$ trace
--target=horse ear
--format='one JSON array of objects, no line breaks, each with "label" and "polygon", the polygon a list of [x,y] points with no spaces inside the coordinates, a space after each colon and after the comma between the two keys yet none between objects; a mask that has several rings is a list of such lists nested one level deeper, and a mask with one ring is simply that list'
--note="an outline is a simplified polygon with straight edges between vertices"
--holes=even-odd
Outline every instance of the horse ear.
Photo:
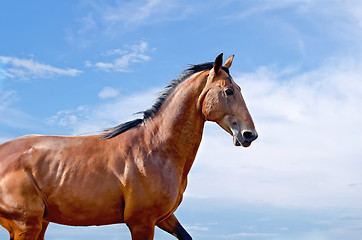
[{"label": "horse ear", "polygon": [[213,68],[215,72],[215,74],[218,74],[222,66],[223,60],[223,53],[219,54],[215,60]]},{"label": "horse ear", "polygon": [[233,61],[234,55],[233,55],[229,57],[225,63],[224,66],[229,69],[231,66]]}]

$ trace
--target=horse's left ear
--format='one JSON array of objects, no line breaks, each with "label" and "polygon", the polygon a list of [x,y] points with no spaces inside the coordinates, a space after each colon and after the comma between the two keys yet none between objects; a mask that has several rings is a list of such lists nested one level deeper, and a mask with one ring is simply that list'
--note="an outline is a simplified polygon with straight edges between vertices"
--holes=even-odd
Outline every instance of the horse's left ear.
[{"label": "horse's left ear", "polygon": [[233,61],[234,55],[233,55],[229,57],[225,63],[224,66],[229,69],[231,66]]},{"label": "horse's left ear", "polygon": [[222,66],[223,60],[223,53],[219,54],[215,60],[213,68],[215,72],[215,74],[218,74]]}]

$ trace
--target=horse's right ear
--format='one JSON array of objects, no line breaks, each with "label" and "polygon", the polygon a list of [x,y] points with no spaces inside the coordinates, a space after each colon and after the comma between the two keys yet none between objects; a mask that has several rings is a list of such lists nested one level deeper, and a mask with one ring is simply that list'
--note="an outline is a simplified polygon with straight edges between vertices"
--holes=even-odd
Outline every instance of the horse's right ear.
[{"label": "horse's right ear", "polygon": [[223,53],[219,54],[215,60],[213,68],[215,72],[215,74],[218,74],[222,66],[223,62]]}]

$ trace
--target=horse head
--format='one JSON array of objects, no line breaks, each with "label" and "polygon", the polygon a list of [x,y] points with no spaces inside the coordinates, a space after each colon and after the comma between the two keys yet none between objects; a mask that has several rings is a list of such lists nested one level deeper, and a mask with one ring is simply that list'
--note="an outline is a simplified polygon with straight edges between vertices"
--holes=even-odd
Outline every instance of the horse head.
[{"label": "horse head", "polygon": [[223,67],[223,54],[221,53],[215,60],[213,68],[209,71],[206,84],[202,92],[199,97],[199,106],[201,107],[203,116],[205,120],[215,122],[233,136],[233,141],[235,146],[241,146],[248,147],[258,136],[251,116],[241,93],[241,89],[234,81],[229,72],[229,68],[231,67],[234,56],[229,57]]}]

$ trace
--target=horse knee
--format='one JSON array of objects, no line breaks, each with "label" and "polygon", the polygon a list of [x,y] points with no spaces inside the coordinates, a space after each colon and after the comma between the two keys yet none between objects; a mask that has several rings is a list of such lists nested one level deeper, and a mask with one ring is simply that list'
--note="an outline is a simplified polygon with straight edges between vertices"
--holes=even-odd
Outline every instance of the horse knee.
[{"label": "horse knee", "polygon": [[14,240],[37,240],[39,235],[41,231],[41,227],[27,227],[26,229],[17,231],[14,234]]},{"label": "horse knee", "polygon": [[37,240],[39,236],[42,231],[42,219],[41,217],[37,217],[33,216],[35,217],[30,217],[26,219],[13,222],[18,226],[14,230],[14,240]]}]

